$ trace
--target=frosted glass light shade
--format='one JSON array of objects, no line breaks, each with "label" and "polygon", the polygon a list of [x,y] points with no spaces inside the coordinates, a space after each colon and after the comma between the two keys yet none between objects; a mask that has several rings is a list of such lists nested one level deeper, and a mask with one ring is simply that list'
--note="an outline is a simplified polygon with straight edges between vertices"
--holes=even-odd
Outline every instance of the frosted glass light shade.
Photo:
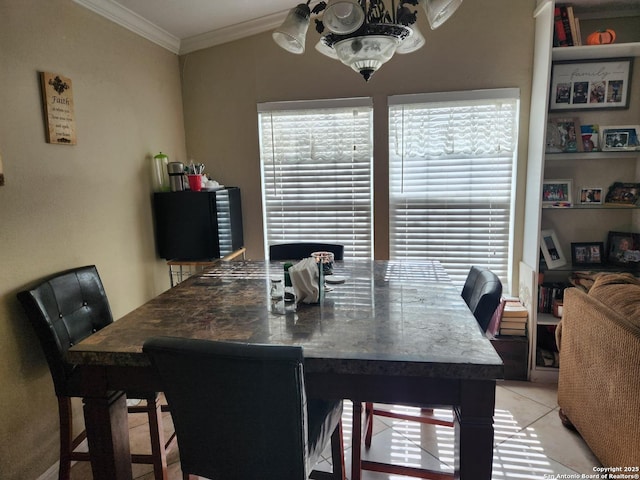
[{"label": "frosted glass light shade", "polygon": [[437,28],[449,19],[462,3],[463,0],[421,0],[424,9],[429,23],[432,30]]},{"label": "frosted glass light shade", "polygon": [[299,54],[304,53],[305,47],[305,40],[310,21],[310,10],[308,5],[301,3],[291,10],[284,21],[281,26],[272,33],[272,37],[277,44],[284,49],[292,53]]},{"label": "frosted glass light shade", "polygon": [[412,33],[405,39],[402,42],[397,48],[396,53],[400,54],[404,54],[411,53],[419,49],[424,45],[426,41],[424,37],[419,30],[415,24],[408,27],[411,29]]},{"label": "frosted glass light shade", "polygon": [[332,59],[339,60],[339,59],[334,49],[325,44],[322,39],[315,44],[315,49],[320,53]]},{"label": "frosted glass light shade", "polygon": [[334,48],[340,61],[362,75],[367,82],[379,67],[391,59],[399,44],[399,40],[395,37],[382,35],[368,35],[345,39],[335,43]]},{"label": "frosted glass light shade", "polygon": [[324,26],[331,32],[342,35],[348,34],[354,32],[360,28],[364,21],[365,15],[364,11],[357,0],[330,0],[324,11],[322,19]]}]

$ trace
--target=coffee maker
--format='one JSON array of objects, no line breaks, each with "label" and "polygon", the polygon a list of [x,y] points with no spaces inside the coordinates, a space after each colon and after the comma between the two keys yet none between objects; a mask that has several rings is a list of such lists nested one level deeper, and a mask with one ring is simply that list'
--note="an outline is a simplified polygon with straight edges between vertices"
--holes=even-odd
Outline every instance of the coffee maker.
[{"label": "coffee maker", "polygon": [[171,192],[182,191],[186,189],[184,178],[184,164],[180,162],[170,162],[167,166],[167,172],[168,170],[170,188]]}]

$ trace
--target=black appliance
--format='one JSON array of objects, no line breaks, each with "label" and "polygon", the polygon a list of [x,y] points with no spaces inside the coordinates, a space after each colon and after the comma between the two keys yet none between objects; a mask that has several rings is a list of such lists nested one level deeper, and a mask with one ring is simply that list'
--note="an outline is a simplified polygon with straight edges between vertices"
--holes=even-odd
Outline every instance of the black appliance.
[{"label": "black appliance", "polygon": [[244,246],[240,189],[235,186],[212,192],[202,192],[183,191],[154,193],[154,208],[156,243],[158,254],[163,259],[199,260],[220,258]]}]

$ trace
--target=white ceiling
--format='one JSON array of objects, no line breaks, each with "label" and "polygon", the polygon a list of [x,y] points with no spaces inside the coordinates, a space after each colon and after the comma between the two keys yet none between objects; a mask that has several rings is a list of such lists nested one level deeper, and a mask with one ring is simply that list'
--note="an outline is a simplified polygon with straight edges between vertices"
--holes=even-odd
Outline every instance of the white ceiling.
[{"label": "white ceiling", "polygon": [[[276,28],[281,24],[289,10],[303,0],[73,0],[77,3],[178,54],[183,54],[252,35]],[[634,10],[636,14],[640,7],[640,0],[572,0],[574,5],[578,4],[582,7],[606,8],[613,13]],[[530,0],[532,5],[532,12],[534,0]]]},{"label": "white ceiling", "polygon": [[281,24],[289,10],[301,0],[72,0],[75,2],[176,53],[182,54],[245,37],[276,28]]}]

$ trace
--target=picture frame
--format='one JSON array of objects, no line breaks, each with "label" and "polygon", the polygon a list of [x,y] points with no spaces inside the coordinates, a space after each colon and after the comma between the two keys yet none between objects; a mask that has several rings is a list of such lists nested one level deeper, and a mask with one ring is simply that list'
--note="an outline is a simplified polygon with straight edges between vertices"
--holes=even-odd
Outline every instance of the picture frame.
[{"label": "picture frame", "polygon": [[579,197],[579,203],[582,205],[592,205],[603,204],[604,192],[602,187],[581,187]]},{"label": "picture frame", "polygon": [[628,232],[609,231],[607,242],[607,260],[610,264],[629,269],[636,269],[640,268],[640,234],[636,233]]},{"label": "picture frame", "polygon": [[581,125],[581,134],[584,152],[594,152],[600,150],[600,144],[599,125],[591,124],[586,125]]},{"label": "picture frame", "polygon": [[609,188],[605,198],[605,204],[620,206],[626,206],[633,207],[639,204],[640,198],[640,183],[632,183],[614,182]]},{"label": "picture frame", "polygon": [[544,179],[542,187],[542,207],[570,207],[572,204],[572,179]]},{"label": "picture frame", "polygon": [[621,126],[601,126],[601,135],[602,137],[600,141],[603,151],[632,151],[640,149],[640,142],[638,136],[640,132],[640,126],[634,125]]},{"label": "picture frame", "polygon": [[541,231],[540,242],[540,247],[545,261],[549,269],[554,269],[566,265],[567,261],[560,247],[558,239],[554,230],[548,229]]},{"label": "picture frame", "polygon": [[629,105],[630,82],[632,74],[633,62],[633,57],[620,58],[562,61],[553,62],[552,67],[549,106],[549,112],[576,110],[612,109],[627,109]]},{"label": "picture frame", "polygon": [[604,242],[579,242],[573,243],[572,241],[571,245],[572,265],[575,266],[601,266],[605,263]]},{"label": "picture frame", "polygon": [[584,144],[582,140],[582,133],[580,123],[578,117],[571,117],[569,118],[558,118],[549,120],[549,124],[547,130],[547,144],[546,153],[567,153],[580,152],[584,151]]}]

